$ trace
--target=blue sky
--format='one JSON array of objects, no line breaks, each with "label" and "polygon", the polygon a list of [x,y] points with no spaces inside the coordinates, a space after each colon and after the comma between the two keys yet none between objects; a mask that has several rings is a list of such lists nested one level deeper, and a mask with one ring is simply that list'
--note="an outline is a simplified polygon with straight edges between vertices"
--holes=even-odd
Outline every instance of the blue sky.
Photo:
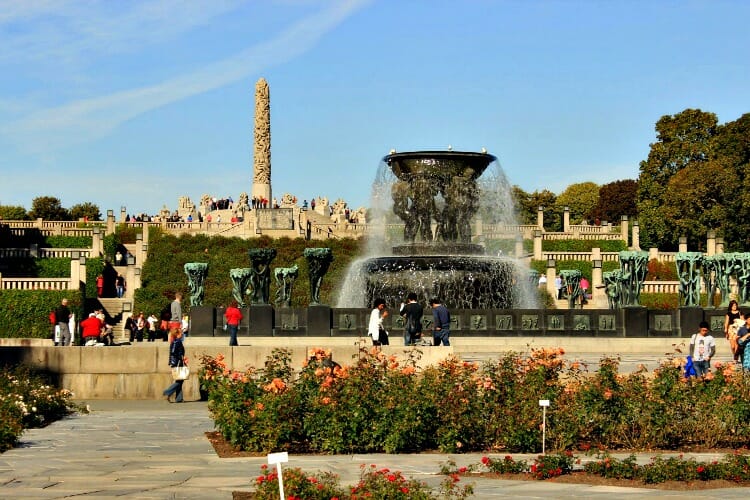
[{"label": "blue sky", "polygon": [[30,206],[34,196],[56,195],[66,207],[86,201],[97,203],[103,212],[125,205],[129,212],[156,213],[164,204],[174,210],[179,196],[188,195],[197,203],[202,193],[223,197],[251,191],[254,82],[263,76],[270,84],[272,127],[272,184],[275,196],[289,192],[304,200],[314,196],[343,197],[354,207],[366,205],[379,160],[390,150],[447,149],[477,151],[484,147],[498,157],[509,181],[528,191],[546,188],[558,193],[571,183],[587,181],[602,183],[638,176],[638,165],[655,139],[654,124],[662,116],[693,107],[716,113],[723,124],[750,111],[750,29],[750,1],[409,0],[146,1],[0,0],[0,204]]}]

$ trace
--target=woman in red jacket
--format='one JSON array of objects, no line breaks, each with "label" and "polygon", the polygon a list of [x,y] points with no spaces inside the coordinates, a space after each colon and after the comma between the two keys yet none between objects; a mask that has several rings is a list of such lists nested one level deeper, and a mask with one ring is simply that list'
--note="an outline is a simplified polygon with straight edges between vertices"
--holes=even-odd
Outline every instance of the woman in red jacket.
[{"label": "woman in red jacket", "polygon": [[223,314],[225,315],[227,328],[230,334],[230,339],[229,346],[238,346],[237,338],[237,334],[240,322],[242,320],[243,316],[236,301],[232,301]]}]

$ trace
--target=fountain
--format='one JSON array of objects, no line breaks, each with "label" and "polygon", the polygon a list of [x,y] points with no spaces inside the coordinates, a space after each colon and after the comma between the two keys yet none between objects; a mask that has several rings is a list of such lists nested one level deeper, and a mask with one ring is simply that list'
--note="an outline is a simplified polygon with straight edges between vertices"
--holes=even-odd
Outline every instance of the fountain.
[{"label": "fountain", "polygon": [[[510,257],[485,255],[484,246],[472,241],[472,225],[477,215],[496,217],[498,212],[507,210],[497,206],[498,197],[490,191],[497,186],[482,185],[478,180],[488,167],[496,162],[496,157],[486,153],[443,151],[421,151],[389,154],[382,159],[388,171],[382,168],[374,190],[375,205],[389,198],[390,211],[383,206],[383,215],[396,214],[403,224],[402,242],[391,247],[389,256],[385,256],[382,248],[372,251],[369,256],[354,263],[350,269],[338,303],[339,307],[367,307],[377,298],[383,298],[389,306],[401,303],[408,292],[415,291],[423,304],[437,296],[449,307],[455,309],[510,309],[516,307],[534,307],[527,271]],[[510,194],[505,192],[503,203],[508,204]],[[384,235],[389,226],[383,226]]]}]

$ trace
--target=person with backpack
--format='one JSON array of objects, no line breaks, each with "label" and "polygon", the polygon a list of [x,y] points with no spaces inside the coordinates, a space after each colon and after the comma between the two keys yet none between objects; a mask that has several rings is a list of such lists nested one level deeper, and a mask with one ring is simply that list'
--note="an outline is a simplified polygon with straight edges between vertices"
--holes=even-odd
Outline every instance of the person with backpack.
[{"label": "person with backpack", "polygon": [[750,343],[750,314],[745,317],[745,324],[738,329],[736,341],[737,345],[736,359],[738,359],[743,369],[750,371],[750,356],[746,356],[745,353],[747,349],[747,344]]},{"label": "person with backpack", "polygon": [[407,295],[407,304],[402,303],[399,313],[404,319],[404,346],[414,345],[421,337],[422,331],[422,325],[423,307],[417,301],[417,297],[416,293],[412,292]]}]

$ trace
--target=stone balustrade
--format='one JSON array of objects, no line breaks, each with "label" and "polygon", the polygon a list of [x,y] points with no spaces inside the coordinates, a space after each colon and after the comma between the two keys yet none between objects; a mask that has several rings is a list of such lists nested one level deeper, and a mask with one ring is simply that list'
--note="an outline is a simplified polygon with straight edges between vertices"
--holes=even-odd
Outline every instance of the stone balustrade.
[{"label": "stone balustrade", "polygon": [[[560,252],[554,251],[550,252],[546,251],[543,254],[543,260],[553,259],[558,262],[563,261],[592,261],[594,257],[592,252]],[[619,262],[619,252],[601,252],[600,255],[602,261],[609,262]]]},{"label": "stone balustrade", "polygon": [[87,248],[39,248],[39,258],[74,258],[74,255],[85,257],[87,258],[91,256],[91,249]]},{"label": "stone balustrade", "polygon": [[71,289],[70,278],[11,278],[3,277],[0,273],[0,290],[66,290]]}]

